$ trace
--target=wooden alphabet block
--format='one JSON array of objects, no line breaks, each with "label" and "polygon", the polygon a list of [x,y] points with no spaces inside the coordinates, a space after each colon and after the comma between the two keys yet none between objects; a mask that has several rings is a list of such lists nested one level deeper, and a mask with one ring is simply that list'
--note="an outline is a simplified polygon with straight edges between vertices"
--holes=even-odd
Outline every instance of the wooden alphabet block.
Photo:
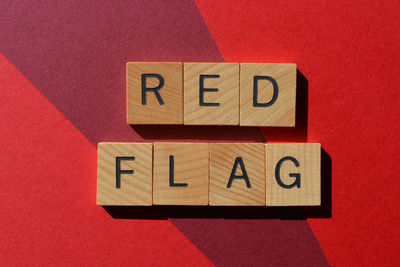
[{"label": "wooden alphabet block", "polygon": [[242,63],[240,66],[240,126],[263,126],[290,127],[295,126],[296,94],[296,64],[269,64],[247,63]]},{"label": "wooden alphabet block", "polygon": [[152,205],[152,143],[98,143],[98,167],[97,190],[97,205],[128,205],[143,206]]},{"label": "wooden alphabet block", "polygon": [[210,190],[209,195],[210,205],[217,206],[265,206],[265,144],[235,143],[226,143],[224,144],[210,144]]},{"label": "wooden alphabet block", "polygon": [[266,206],[316,206],[321,204],[321,148],[320,144],[266,144]]},{"label": "wooden alphabet block", "polygon": [[127,120],[128,124],[183,124],[183,80],[182,63],[157,63],[135,62],[131,62],[127,64]]},{"label": "wooden alphabet block", "polygon": [[235,63],[184,63],[184,125],[239,125],[239,64]]},{"label": "wooden alphabet block", "polygon": [[201,143],[155,143],[154,148],[153,204],[157,205],[208,205],[209,164],[209,144]]}]

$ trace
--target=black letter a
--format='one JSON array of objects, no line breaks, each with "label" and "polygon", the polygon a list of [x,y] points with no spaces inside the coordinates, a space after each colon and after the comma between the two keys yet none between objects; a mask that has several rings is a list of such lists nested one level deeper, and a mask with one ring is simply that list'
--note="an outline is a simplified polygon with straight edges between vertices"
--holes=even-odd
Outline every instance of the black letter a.
[{"label": "black letter a", "polygon": [[[243,160],[241,157],[237,157],[234,164],[230,177],[227,187],[228,188],[230,188],[234,179],[244,179],[246,182],[247,188],[251,188],[251,186],[246,170],[244,165]],[[241,169],[242,169],[242,174],[241,176],[235,175],[238,164],[239,164]]]}]

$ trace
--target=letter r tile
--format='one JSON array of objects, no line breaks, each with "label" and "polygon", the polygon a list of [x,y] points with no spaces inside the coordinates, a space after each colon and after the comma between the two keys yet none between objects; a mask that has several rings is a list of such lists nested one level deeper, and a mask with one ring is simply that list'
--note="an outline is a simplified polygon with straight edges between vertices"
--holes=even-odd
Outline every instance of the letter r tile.
[{"label": "letter r tile", "polygon": [[210,145],[210,206],[265,206],[265,145],[253,143],[219,143]]},{"label": "letter r tile", "polygon": [[184,125],[239,125],[239,63],[184,63]]},{"label": "letter r tile", "polygon": [[208,205],[209,164],[209,143],[155,143],[154,148],[153,204],[156,205]]},{"label": "letter r tile", "polygon": [[266,144],[266,206],[316,206],[321,205],[321,144],[306,143],[302,144]]},{"label": "letter r tile", "polygon": [[98,162],[97,195],[97,205],[126,205],[145,206],[152,205],[152,151],[153,147],[152,143],[98,143]]},{"label": "letter r tile", "polygon": [[126,74],[127,82],[126,86],[127,94],[127,124],[183,124],[183,76],[182,63],[164,62],[160,63],[144,62],[129,62],[126,67],[127,75]]}]

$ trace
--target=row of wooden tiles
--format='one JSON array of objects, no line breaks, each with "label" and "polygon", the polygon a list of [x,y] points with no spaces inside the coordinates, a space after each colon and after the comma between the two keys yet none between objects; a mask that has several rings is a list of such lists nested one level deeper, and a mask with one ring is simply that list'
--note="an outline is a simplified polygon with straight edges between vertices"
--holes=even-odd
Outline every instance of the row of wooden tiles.
[{"label": "row of wooden tiles", "polygon": [[196,205],[229,206],[310,206],[321,205],[321,144],[302,143],[288,144],[234,143],[98,143],[98,154],[97,205],[124,205],[135,206],[158,205]]},{"label": "row of wooden tiles", "polygon": [[167,62],[161,63],[137,62],[129,62],[127,66],[127,124],[174,124],[197,125],[229,125],[252,126],[270,126],[291,127],[295,126],[296,88],[296,64],[246,63],[178,63]]}]

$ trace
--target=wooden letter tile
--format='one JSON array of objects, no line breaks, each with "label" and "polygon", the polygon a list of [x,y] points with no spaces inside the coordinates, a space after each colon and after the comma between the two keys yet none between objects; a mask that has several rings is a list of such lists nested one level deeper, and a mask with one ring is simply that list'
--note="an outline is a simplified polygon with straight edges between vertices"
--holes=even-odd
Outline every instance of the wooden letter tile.
[{"label": "wooden letter tile", "polygon": [[184,63],[184,125],[239,125],[239,64],[235,63]]},{"label": "wooden letter tile", "polygon": [[244,63],[240,65],[240,126],[262,126],[291,127],[295,126],[296,88],[296,64],[270,64]]},{"label": "wooden letter tile", "polygon": [[320,144],[266,144],[266,206],[317,206],[321,204],[321,148]]},{"label": "wooden letter tile", "polygon": [[182,63],[157,63],[135,62],[131,62],[127,64],[127,120],[128,124],[183,124],[183,82]]},{"label": "wooden letter tile", "polygon": [[152,143],[98,143],[98,168],[97,191],[97,205],[128,205],[143,206],[152,205]]},{"label": "wooden letter tile", "polygon": [[209,164],[209,144],[195,143],[154,143],[154,161],[153,192],[153,201],[154,205],[208,205]]},{"label": "wooden letter tile", "polygon": [[236,143],[228,143],[224,144],[210,144],[210,205],[219,206],[261,206],[265,205],[265,144]]}]

